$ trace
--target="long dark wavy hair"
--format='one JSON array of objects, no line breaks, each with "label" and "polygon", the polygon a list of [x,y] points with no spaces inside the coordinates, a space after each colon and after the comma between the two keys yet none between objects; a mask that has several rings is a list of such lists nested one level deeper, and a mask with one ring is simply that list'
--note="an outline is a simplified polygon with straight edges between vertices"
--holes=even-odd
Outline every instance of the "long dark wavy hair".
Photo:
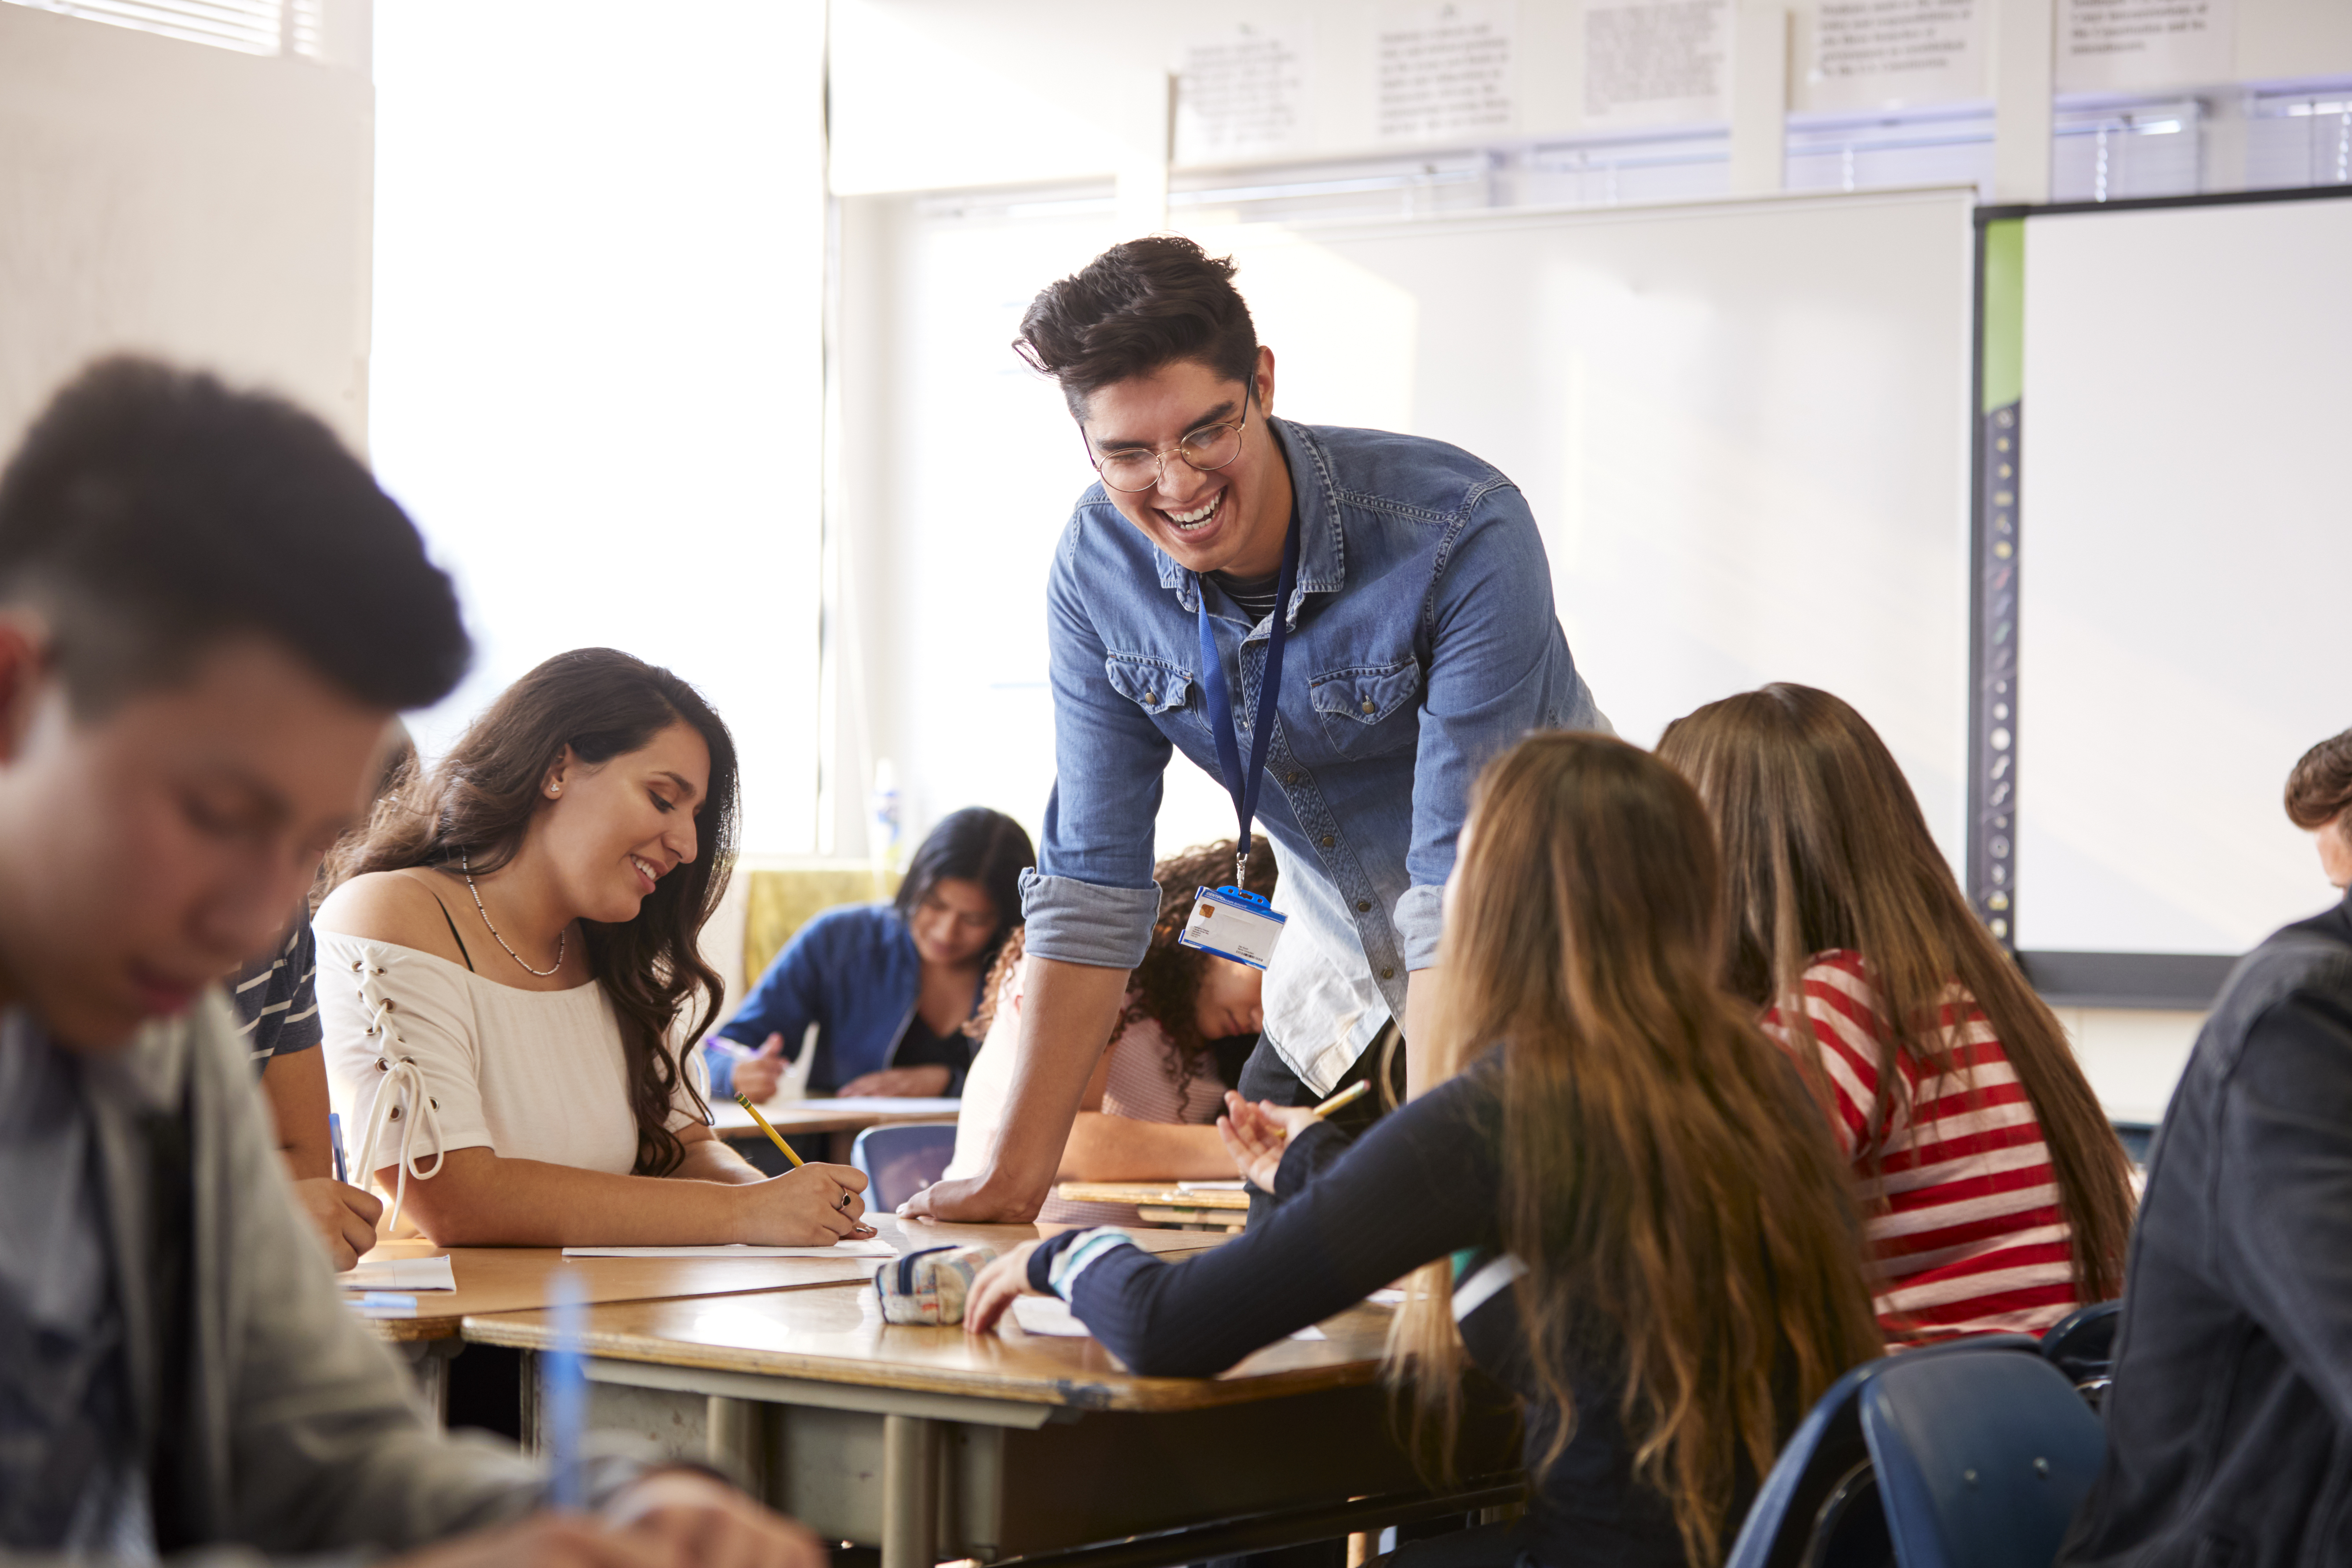
[{"label": "long dark wavy hair", "polygon": [[366,832],[337,847],[331,864],[332,886],[363,874],[420,867],[454,871],[465,858],[478,877],[511,863],[535,815],[547,805],[541,785],[566,748],[591,768],[640,749],[668,726],[683,721],[702,736],[709,752],[709,784],[695,813],[698,854],[661,879],[631,921],[620,923],[580,922],[592,971],[619,1015],[632,1112],[637,1127],[636,1174],[664,1175],[681,1163],[683,1145],[667,1125],[681,1072],[667,1040],[698,993],[700,1013],[681,1038],[697,1039],[717,1020],[724,1002],[723,981],[700,955],[698,936],[723,897],[735,858],[739,813],[737,755],[729,730],[699,693],[670,672],[610,648],[582,648],[550,658],[510,686],[429,772],[406,771],[377,803]]},{"label": "long dark wavy hair", "polygon": [[[1132,974],[1131,991],[1108,1043],[1113,1045],[1138,1021],[1148,1018],[1159,1024],[1167,1042],[1166,1060],[1181,1105],[1214,1044],[1200,1035],[1196,1005],[1203,964],[1211,955],[1178,942],[1199,887],[1226,885],[1235,856],[1235,841],[1228,839],[1191,847],[1156,865],[1154,872],[1161,900],[1146,954]],[[1025,951],[1022,931],[1017,928],[1004,943],[983,989],[980,1008],[965,1027],[971,1038],[985,1038],[1005,984]],[[1276,884],[1277,868],[1267,840],[1254,835],[1245,889],[1270,899]]]}]

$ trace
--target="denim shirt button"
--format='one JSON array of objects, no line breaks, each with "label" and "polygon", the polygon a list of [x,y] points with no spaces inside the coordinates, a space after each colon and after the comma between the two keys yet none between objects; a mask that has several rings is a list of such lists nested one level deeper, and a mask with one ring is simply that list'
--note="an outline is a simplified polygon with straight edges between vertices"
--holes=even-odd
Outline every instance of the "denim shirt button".
[{"label": "denim shirt button", "polygon": [[1356,903],[1356,908],[1359,912],[1365,912],[1370,910],[1371,907],[1370,901],[1367,900],[1359,900]]},{"label": "denim shirt button", "polygon": [[1328,847],[1332,847],[1335,841],[1333,836],[1328,834],[1321,837],[1320,842],[1322,846]]},{"label": "denim shirt button", "polygon": [[1387,980],[1391,979],[1393,974],[1393,967],[1383,967],[1381,972],[1381,979]]},{"label": "denim shirt button", "polygon": [[1377,708],[1373,701],[1367,700],[1361,703],[1361,710],[1365,714],[1370,715],[1376,713]]}]

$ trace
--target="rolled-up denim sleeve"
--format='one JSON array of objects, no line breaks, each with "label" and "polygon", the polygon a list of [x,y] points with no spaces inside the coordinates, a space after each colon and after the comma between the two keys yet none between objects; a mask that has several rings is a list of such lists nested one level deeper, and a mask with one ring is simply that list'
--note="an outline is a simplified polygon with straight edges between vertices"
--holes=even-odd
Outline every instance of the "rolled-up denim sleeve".
[{"label": "rolled-up denim sleeve", "polygon": [[1602,722],[1566,647],[1552,596],[1550,567],[1535,521],[1520,490],[1501,483],[1479,496],[1439,578],[1431,610],[1431,646],[1414,774],[1412,838],[1406,859],[1412,886],[1399,900],[1392,916],[1409,971],[1435,963],[1442,920],[1442,888],[1452,869],[1471,786],[1484,764],[1530,731],[1547,728],[1598,728]]},{"label": "rolled-up denim sleeve", "polygon": [[1047,807],[1038,867],[1022,879],[1026,951],[1039,957],[1099,967],[1132,969],[1146,952],[1160,899],[1152,875],[1153,832],[1172,745],[1142,710],[1109,685],[1106,647],[1085,603],[1080,560],[1086,516],[1083,509],[1066,530],[1049,575],[1047,595],[1050,683],[1054,700],[1056,780]]}]

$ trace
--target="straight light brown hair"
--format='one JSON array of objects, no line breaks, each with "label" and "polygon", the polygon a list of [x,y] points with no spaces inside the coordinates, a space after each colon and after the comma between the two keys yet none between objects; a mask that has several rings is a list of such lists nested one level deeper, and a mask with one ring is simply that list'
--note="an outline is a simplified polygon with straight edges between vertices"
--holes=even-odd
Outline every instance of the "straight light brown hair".
[{"label": "straight light brown hair", "polygon": [[[2074,1275],[2085,1302],[2119,1296],[2133,1207],[2129,1161],[2051,1011],[1972,912],[1901,770],[1877,733],[1851,705],[1819,689],[1777,683],[1706,706],[1667,726],[1657,752],[1693,782],[1714,820],[1723,847],[1727,973],[1733,989],[1759,1009],[1777,1005],[1819,1093],[1827,1091],[1820,1051],[1802,1005],[1802,975],[1813,955],[1840,948],[1862,954],[1894,1047],[1929,1074],[1970,1082],[1956,1051],[1958,1030],[1944,1028],[1942,1001],[1956,981],[1982,1010],[2040,1121],[2073,1238]],[[1880,1070],[1869,1121],[1874,1140],[1907,1108],[1908,1080],[1902,1071]]]},{"label": "straight light brown hair", "polygon": [[[1753,1011],[1718,988],[1717,855],[1704,810],[1690,785],[1654,757],[1608,736],[1553,731],[1526,739],[1482,774],[1454,881],[1438,967],[1445,979],[1424,1048],[1439,1079],[1500,1044],[1502,1240],[1526,1270],[1514,1286],[1535,1378],[1560,1417],[1543,1468],[1561,1458],[1577,1420],[1567,1368],[1599,1356],[1623,1370],[1619,1408],[1636,1478],[1669,1500],[1691,1564],[1716,1563],[1741,1475],[1759,1481],[1793,1421],[1848,1367],[1883,1352],[1864,1280],[1849,1182],[1833,1142],[1785,1058],[1760,1035]],[[1459,1415],[1461,1343],[1453,1320],[1450,1266],[1422,1269],[1391,1335],[1389,1375],[1412,1391],[1419,1426],[1436,1428],[1449,1452]]]}]

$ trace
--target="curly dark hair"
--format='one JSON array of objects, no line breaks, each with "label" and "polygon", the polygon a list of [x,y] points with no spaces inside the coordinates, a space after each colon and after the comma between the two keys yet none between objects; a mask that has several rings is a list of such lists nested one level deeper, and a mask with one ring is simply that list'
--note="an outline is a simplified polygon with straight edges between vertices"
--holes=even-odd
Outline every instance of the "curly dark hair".
[{"label": "curly dark hair", "polygon": [[[1214,1043],[1201,1037],[1194,1007],[1208,954],[1178,942],[1199,887],[1228,885],[1237,844],[1229,838],[1187,849],[1156,865],[1153,875],[1160,889],[1160,910],[1146,954],[1133,973],[1131,995],[1108,1044],[1116,1044],[1129,1026],[1146,1017],[1158,1024],[1167,1041],[1169,1065],[1181,1103]],[[1002,989],[1018,965],[1024,950],[1024,931],[1016,930],[1005,942],[983,989],[982,1005],[963,1028],[971,1038],[983,1038],[992,1023]],[[1271,899],[1278,878],[1275,858],[1265,838],[1254,835],[1244,889]]]},{"label": "curly dark hair", "polygon": [[1224,381],[1248,381],[1257,366],[1258,343],[1249,309],[1231,280],[1236,269],[1231,258],[1210,258],[1194,240],[1158,234],[1115,245],[1076,273],[1048,285],[1034,298],[1023,317],[1014,349],[1026,363],[1058,382],[1072,416],[1084,421],[1087,399],[1095,390],[1183,361],[1202,363]]}]

